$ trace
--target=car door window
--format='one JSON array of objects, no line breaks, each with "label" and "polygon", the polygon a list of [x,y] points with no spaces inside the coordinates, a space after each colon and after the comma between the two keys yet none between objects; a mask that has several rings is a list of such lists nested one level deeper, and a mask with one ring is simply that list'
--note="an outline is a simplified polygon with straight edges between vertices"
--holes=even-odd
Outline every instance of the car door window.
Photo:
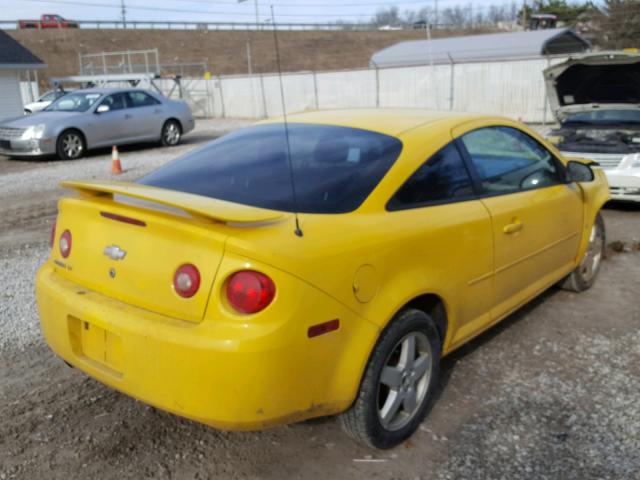
[{"label": "car door window", "polygon": [[148,94],[143,92],[128,92],[128,96],[130,101],[130,103],[133,108],[150,106],[159,105],[160,103],[159,101]]},{"label": "car door window", "polygon": [[483,189],[485,193],[492,194],[509,193],[518,191],[546,187],[564,182],[557,162],[551,153],[538,142],[524,133],[514,128],[498,126],[494,127],[483,128],[469,132],[461,137],[462,142],[477,173]]},{"label": "car door window", "polygon": [[443,148],[430,158],[407,180],[390,201],[388,205],[388,210],[394,210],[419,207],[430,204],[464,200],[474,196],[472,182],[463,160],[456,146],[452,143]]},{"label": "car door window", "polygon": [[123,109],[128,108],[127,97],[125,93],[117,93],[107,96],[101,103],[101,105],[106,105],[110,107],[110,111],[119,110]]}]

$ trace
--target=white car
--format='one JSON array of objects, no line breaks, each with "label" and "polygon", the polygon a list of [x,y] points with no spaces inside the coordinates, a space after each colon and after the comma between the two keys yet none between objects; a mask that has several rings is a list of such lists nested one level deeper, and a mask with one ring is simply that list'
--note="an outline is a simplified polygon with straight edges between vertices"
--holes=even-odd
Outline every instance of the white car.
[{"label": "white car", "polygon": [[35,101],[25,105],[24,108],[24,113],[29,114],[41,111],[51,104],[52,102],[65,95],[70,92],[62,90],[53,90],[47,92]]},{"label": "white car", "polygon": [[640,55],[622,52],[602,52],[581,55],[546,69],[544,73],[549,102],[561,126],[550,133],[549,140],[559,148],[564,155],[588,158],[598,163],[604,170],[610,186],[611,198],[617,200],[640,202],[640,82]]}]

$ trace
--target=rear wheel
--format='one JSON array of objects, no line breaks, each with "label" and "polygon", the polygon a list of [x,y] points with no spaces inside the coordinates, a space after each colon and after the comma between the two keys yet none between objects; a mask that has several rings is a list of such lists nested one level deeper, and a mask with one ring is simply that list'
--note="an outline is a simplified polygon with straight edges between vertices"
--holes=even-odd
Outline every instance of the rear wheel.
[{"label": "rear wheel", "polygon": [[431,405],[438,379],[441,344],[435,323],[431,317],[422,311],[414,309],[408,309],[399,313],[389,326],[382,334],[371,356],[357,397],[351,408],[340,416],[341,424],[348,435],[365,445],[376,448],[390,448],[404,441],[413,434],[426,415]]},{"label": "rear wheel", "polygon": [[72,160],[82,158],[86,149],[86,143],[83,134],[76,130],[65,130],[58,138],[56,145],[57,154],[60,159],[67,160]]},{"label": "rear wheel", "polygon": [[561,288],[576,292],[580,292],[588,289],[592,286],[599,271],[602,259],[604,255],[606,241],[606,237],[604,221],[601,213],[598,213],[590,234],[589,244],[583,258],[577,268],[566,277],[560,284]]},{"label": "rear wheel", "polygon": [[168,120],[163,126],[161,136],[161,142],[163,146],[173,146],[177,145],[180,141],[182,132],[180,124],[175,120]]}]

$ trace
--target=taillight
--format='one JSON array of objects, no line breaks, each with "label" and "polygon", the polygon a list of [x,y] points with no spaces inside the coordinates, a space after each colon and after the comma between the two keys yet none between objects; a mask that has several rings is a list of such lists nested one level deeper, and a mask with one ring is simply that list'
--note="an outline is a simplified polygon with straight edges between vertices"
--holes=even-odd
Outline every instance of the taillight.
[{"label": "taillight", "polygon": [[50,244],[51,248],[53,248],[55,240],[56,228],[56,221],[54,221],[51,228],[50,237]]},{"label": "taillight", "polygon": [[173,281],[173,285],[176,292],[179,295],[185,298],[192,297],[199,289],[201,278],[198,270],[193,264],[184,264],[175,271]]},{"label": "taillight", "polygon": [[228,300],[232,307],[239,312],[249,314],[258,312],[269,306],[275,295],[275,285],[269,277],[256,271],[247,270],[238,272],[232,275],[228,281],[226,291]]},{"label": "taillight", "polygon": [[59,246],[60,252],[63,258],[67,258],[70,254],[72,245],[72,238],[71,234],[69,230],[65,230],[60,237]]}]

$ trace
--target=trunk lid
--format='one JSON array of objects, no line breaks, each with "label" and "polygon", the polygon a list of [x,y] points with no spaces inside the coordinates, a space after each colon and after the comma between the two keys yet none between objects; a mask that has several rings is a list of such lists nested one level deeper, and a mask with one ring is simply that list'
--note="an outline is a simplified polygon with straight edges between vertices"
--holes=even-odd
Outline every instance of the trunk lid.
[{"label": "trunk lid", "polygon": [[638,109],[640,104],[640,54],[620,52],[603,52],[573,57],[564,62],[545,69],[544,74],[548,100],[554,114],[561,124],[569,114],[597,109]]},{"label": "trunk lid", "polygon": [[[126,183],[66,182],[62,186],[76,190],[80,195],[63,199],[60,203],[52,258],[57,272],[62,276],[77,284],[128,304],[183,320],[196,322],[202,320],[216,273],[224,252],[225,243],[229,233],[229,225],[236,226],[275,220],[284,215],[280,212],[271,211],[158,188]],[[178,267],[187,263],[197,266],[201,277],[200,287],[193,297],[183,298],[173,290],[173,276]],[[70,230],[72,238],[70,255],[64,259],[57,243],[65,230]]]}]

